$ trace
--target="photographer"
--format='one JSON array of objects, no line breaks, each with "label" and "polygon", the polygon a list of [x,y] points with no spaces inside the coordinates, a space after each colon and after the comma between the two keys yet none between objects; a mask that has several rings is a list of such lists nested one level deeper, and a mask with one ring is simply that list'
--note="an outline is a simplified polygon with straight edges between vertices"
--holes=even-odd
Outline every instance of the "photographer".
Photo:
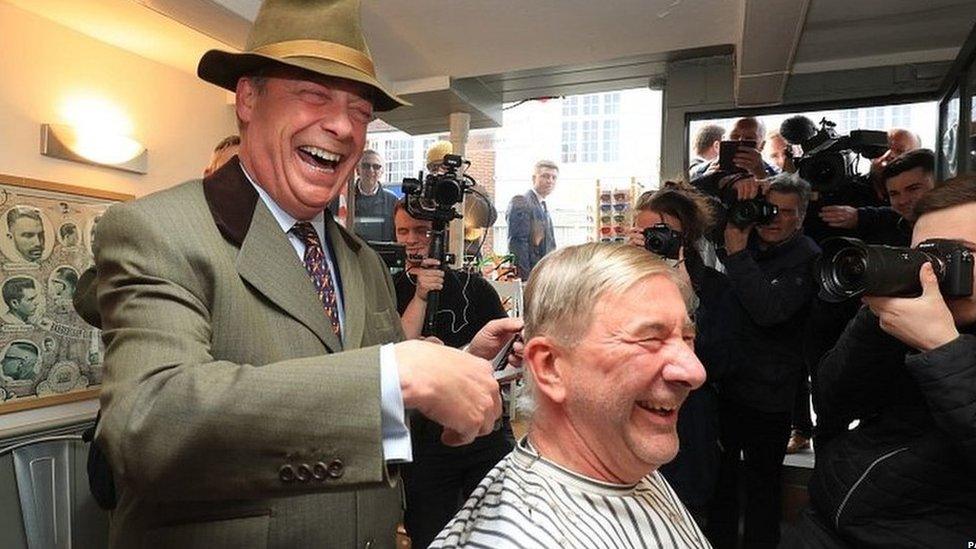
[{"label": "photographer", "polygon": [[709,538],[716,547],[734,547],[738,536],[739,510],[738,502],[739,456],[743,453],[746,496],[744,541],[748,547],[774,547],[778,541],[781,509],[780,473],[790,432],[794,395],[802,369],[802,357],[800,351],[802,319],[814,292],[813,265],[820,248],[800,232],[810,194],[809,185],[792,173],[769,178],[765,199],[779,210],[767,223],[760,225],[753,223],[740,227],[731,222],[725,227],[726,271],[732,290],[734,307],[725,321],[733,330],[732,344],[727,349],[732,367],[722,382],[720,400],[722,459],[718,489],[710,513],[708,527]]},{"label": "photographer", "polygon": [[[727,280],[723,274],[705,265],[700,248],[706,234],[715,221],[708,199],[690,186],[668,182],[660,191],[644,193],[638,200],[633,228],[628,235],[631,244],[676,260],[679,274],[694,291],[699,306],[692,313],[696,328],[694,351],[706,369],[708,382],[698,389],[691,392],[679,411],[677,430],[681,442],[676,459],[659,469],[702,528],[717,480],[719,463],[717,393],[714,385],[723,375],[727,367],[727,349],[731,332],[726,321],[732,298]],[[645,242],[645,233],[654,240]]]},{"label": "photographer", "polygon": [[826,206],[820,211],[820,216],[830,227],[853,230],[857,237],[871,244],[884,244],[896,246],[907,246],[911,239],[911,225],[914,220],[913,208],[922,196],[934,187],[935,154],[928,149],[917,149],[900,155],[882,168],[880,177],[883,181],[885,191],[891,206],[866,206],[857,208],[848,205]]},{"label": "photographer", "polygon": [[[514,437],[508,418],[503,418],[502,428],[460,447],[448,447],[441,442],[441,427],[421,414],[414,414],[411,420],[413,463],[402,467],[406,495],[405,526],[415,547],[426,547],[454,515],[484,476],[503,457],[512,450]],[[428,293],[433,290],[441,291],[434,335],[448,346],[458,348],[465,346],[483,326],[493,319],[507,317],[498,295],[489,283],[479,276],[464,272],[441,269],[436,259],[428,258],[432,222],[413,218],[406,209],[405,200],[401,198],[394,207],[395,232],[398,243],[405,245],[408,256],[408,268],[394,277],[398,308],[406,337],[411,339],[420,337],[426,314]]]},{"label": "photographer", "polygon": [[[762,179],[776,174],[776,170],[764,161],[761,154],[765,141],[765,126],[757,119],[753,117],[744,117],[736,121],[729,133],[729,141],[749,142],[740,145],[732,159],[732,165],[757,179]],[[693,184],[698,187],[694,180],[721,172],[719,156],[710,161],[701,163],[691,176]]]},{"label": "photographer", "polygon": [[[865,305],[824,359],[814,381],[824,410],[849,420],[860,419],[858,427],[837,437],[818,457],[809,488],[812,503],[794,533],[796,547],[964,547],[976,539],[976,337],[976,297],[943,298],[942,281],[972,291],[971,267],[953,269],[940,280],[929,261],[919,271],[920,297],[864,297]],[[925,195],[916,206],[912,244],[916,247],[932,238],[951,239],[957,254],[976,250],[976,177],[950,179]]]}]

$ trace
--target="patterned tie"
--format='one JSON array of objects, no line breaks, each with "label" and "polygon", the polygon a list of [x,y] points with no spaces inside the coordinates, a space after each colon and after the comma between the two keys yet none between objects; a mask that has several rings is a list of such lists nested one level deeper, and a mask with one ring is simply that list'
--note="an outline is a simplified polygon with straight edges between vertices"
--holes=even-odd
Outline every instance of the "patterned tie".
[{"label": "patterned tie", "polygon": [[306,269],[315,287],[317,293],[323,305],[325,312],[329,319],[333,330],[337,337],[341,337],[336,292],[326,260],[323,248],[318,235],[311,224],[307,222],[297,222],[291,230],[305,245],[304,261]]}]

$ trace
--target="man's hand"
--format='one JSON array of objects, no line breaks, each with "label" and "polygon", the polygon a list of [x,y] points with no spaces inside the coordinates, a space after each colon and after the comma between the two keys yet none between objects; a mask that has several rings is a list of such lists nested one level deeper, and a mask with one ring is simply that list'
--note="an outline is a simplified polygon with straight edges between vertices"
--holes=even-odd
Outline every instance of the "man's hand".
[{"label": "man's hand", "polygon": [[433,421],[444,427],[442,442],[447,445],[456,446],[470,443],[477,437],[492,432],[496,419],[501,415],[502,407],[498,383],[493,379],[491,366],[487,361],[456,349],[417,340],[411,340],[394,345],[404,407],[417,410]]},{"label": "man's hand", "polygon": [[751,175],[757,179],[764,179],[766,175],[765,167],[760,153],[757,149],[750,147],[740,145],[733,159],[733,163],[737,167],[748,171]]},{"label": "man's hand", "polygon": [[755,198],[760,195],[764,195],[768,190],[770,184],[766,181],[760,181],[753,177],[745,177],[734,182],[732,185],[736,193],[737,200],[747,200]]},{"label": "man's hand", "polygon": [[839,206],[826,206],[822,208],[819,214],[822,220],[830,227],[846,229],[853,229],[857,227],[858,223],[858,209],[850,206],[837,205]]},{"label": "man's hand", "polygon": [[416,286],[415,297],[420,300],[426,302],[429,292],[443,289],[445,273],[440,267],[440,263],[437,259],[427,258],[422,261],[420,266],[409,270],[409,274],[416,278]]},{"label": "man's hand", "polygon": [[930,263],[925,263],[920,270],[920,279],[923,291],[922,295],[916,298],[864,297],[863,302],[879,317],[881,329],[917,350],[928,351],[950,342],[960,336],[954,320],[939,289],[938,280]]},{"label": "man's hand", "polygon": [[[521,331],[524,325],[523,319],[515,318],[504,318],[490,321],[474,336],[467,349],[468,353],[490,361],[509,341],[513,336]],[[508,361],[516,366],[520,365],[512,362],[512,353]]]},{"label": "man's hand", "polygon": [[731,223],[727,223],[724,233],[725,248],[728,255],[734,254],[746,249],[748,242],[749,235],[752,229],[753,224],[745,228],[740,228]]}]

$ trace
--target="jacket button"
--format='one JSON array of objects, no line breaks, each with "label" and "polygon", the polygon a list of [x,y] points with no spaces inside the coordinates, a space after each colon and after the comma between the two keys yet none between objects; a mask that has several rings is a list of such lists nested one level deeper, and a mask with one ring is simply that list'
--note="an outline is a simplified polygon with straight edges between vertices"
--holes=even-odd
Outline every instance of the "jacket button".
[{"label": "jacket button", "polygon": [[283,465],[279,470],[278,474],[281,481],[287,483],[294,481],[296,477],[295,469],[290,465]]},{"label": "jacket button", "polygon": [[334,479],[338,479],[342,477],[344,472],[344,465],[340,459],[334,459],[329,463],[327,468],[329,477]]},{"label": "jacket button", "polygon": [[312,477],[312,470],[307,464],[303,463],[297,466],[296,472],[296,476],[299,481],[304,482],[308,482]]},{"label": "jacket button", "polygon": [[372,549],[374,543],[373,539],[368,539],[364,544],[364,549]]},{"label": "jacket button", "polygon": [[312,468],[312,474],[314,478],[318,481],[325,481],[329,476],[328,469],[325,463],[320,461],[314,464]]}]

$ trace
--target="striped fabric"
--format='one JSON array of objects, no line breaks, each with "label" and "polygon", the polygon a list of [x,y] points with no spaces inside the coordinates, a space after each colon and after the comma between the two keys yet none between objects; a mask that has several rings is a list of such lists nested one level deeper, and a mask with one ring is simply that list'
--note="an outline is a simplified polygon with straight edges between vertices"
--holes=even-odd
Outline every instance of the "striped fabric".
[{"label": "striped fabric", "polygon": [[305,245],[304,261],[306,269],[314,284],[317,293],[323,305],[326,314],[330,320],[333,331],[341,338],[339,317],[335,289],[325,258],[324,251],[319,237],[314,228],[309,222],[296,222],[292,230]]},{"label": "striped fabric", "polygon": [[635,485],[609,484],[584,477],[540,457],[525,437],[511,453],[489,472],[460,511],[432,543],[431,548],[584,548],[588,549],[649,548],[711,548],[709,543],[664,478],[656,470]]}]

